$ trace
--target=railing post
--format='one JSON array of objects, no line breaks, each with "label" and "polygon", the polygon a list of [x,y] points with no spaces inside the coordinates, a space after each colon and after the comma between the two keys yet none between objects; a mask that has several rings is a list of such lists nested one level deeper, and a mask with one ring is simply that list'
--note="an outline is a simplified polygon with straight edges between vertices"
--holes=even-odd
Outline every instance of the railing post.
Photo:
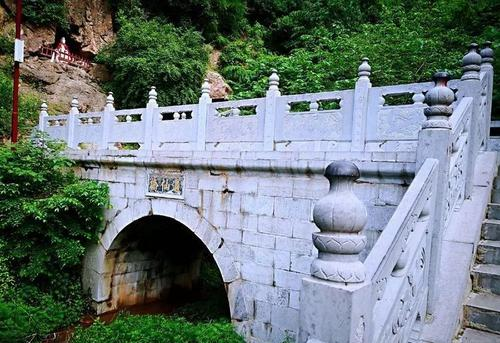
[{"label": "railing post", "polygon": [[156,87],[152,85],[148,94],[148,102],[146,106],[146,109],[144,113],[144,144],[141,149],[148,153],[152,150],[153,146],[152,146],[155,139],[153,135],[154,109],[158,108]]},{"label": "railing post", "polygon": [[481,147],[481,144],[485,138],[485,124],[481,117],[481,90],[480,73],[481,56],[477,53],[478,44],[470,44],[469,51],[463,58],[462,63],[463,74],[461,78],[462,92],[462,97],[472,97],[473,100],[469,131],[469,147],[465,180],[465,191],[464,198],[470,198],[472,190],[472,184],[475,162],[475,158]]},{"label": "railing post", "polygon": [[273,69],[271,74],[268,80],[269,87],[266,93],[266,100],[264,122],[264,147],[263,147],[265,151],[273,151],[274,149],[275,128],[277,112],[276,101],[281,94],[279,90],[279,77],[277,73],[277,70]]},{"label": "railing post", "polygon": [[39,119],[39,123],[38,130],[43,132],[44,130],[45,123],[45,119],[48,115],[48,106],[45,100],[43,100],[41,105],[40,108]]},{"label": "railing post", "polygon": [[439,162],[438,169],[436,197],[432,238],[429,280],[429,293],[427,307],[427,312],[432,315],[436,301],[437,277],[441,255],[441,242],[445,227],[445,213],[448,190],[448,179],[451,150],[451,125],[448,118],[452,115],[453,109],[451,106],[455,98],[454,92],[447,87],[447,83],[450,78],[448,74],[444,72],[438,72],[432,77],[436,85],[425,94],[425,103],[430,106],[424,109],[424,113],[427,119],[423,124],[419,134],[418,140],[416,170],[418,171],[427,158],[436,158]]},{"label": "railing post", "polygon": [[79,110],[78,108],[79,104],[78,100],[76,96],[73,96],[73,98],[71,102],[71,107],[70,111],[68,115],[68,123],[67,121],[68,129],[68,133],[67,143],[68,147],[72,149],[76,149],[78,145],[78,144],[75,140],[75,135],[77,116],[79,114]]},{"label": "railing post", "polygon": [[313,219],[321,232],[313,233],[313,242],[319,253],[311,266],[311,277],[304,278],[302,282],[299,331],[299,343],[330,343],[335,336],[335,342],[358,343],[371,341],[371,327],[372,300],[370,283],[365,281],[365,270],[359,256],[366,244],[366,238],[361,232],[367,220],[367,209],[352,191],[353,182],[360,177],[358,168],[350,161],[335,161],[326,168],[325,177],[330,181],[330,189],[328,195],[318,201],[313,210]]},{"label": "railing post", "polygon": [[113,92],[109,92],[106,100],[106,104],[104,108],[104,112],[102,116],[102,133],[100,145],[100,149],[108,149],[109,145],[109,139],[111,127],[114,122],[111,112],[115,111],[114,105],[114,101]]},{"label": "railing post", "polygon": [[490,41],[486,41],[483,45],[483,47],[480,51],[481,61],[480,69],[480,73],[485,75],[488,79],[488,88],[485,95],[486,97],[485,111],[486,115],[485,117],[486,141],[486,147],[488,146],[490,134],[491,118],[492,103],[493,85],[494,71],[493,66],[494,56],[494,52],[492,48],[492,44]]},{"label": "railing post", "polygon": [[197,150],[202,151],[206,150],[206,130],[208,111],[208,106],[212,101],[210,94],[210,85],[207,78],[205,78],[201,90],[201,95],[199,99],[197,115],[197,137],[196,146]]},{"label": "railing post", "polygon": [[368,104],[369,89],[371,88],[371,83],[369,77],[371,74],[371,67],[369,64],[369,58],[364,57],[358,69],[358,79],[355,86],[352,122],[352,136],[351,151],[364,151],[365,146]]}]

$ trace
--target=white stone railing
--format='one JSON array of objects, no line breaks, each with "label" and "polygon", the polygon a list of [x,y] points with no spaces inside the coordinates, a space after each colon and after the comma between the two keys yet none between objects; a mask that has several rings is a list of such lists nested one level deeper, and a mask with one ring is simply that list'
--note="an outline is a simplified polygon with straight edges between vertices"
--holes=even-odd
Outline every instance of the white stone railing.
[{"label": "white stone railing", "polygon": [[[197,104],[158,107],[155,87],[150,90],[148,103],[146,108],[115,110],[112,93],[108,96],[106,107],[103,112],[81,114],[78,110],[79,105],[76,96],[73,101],[70,114],[56,116],[48,115],[46,103],[42,105],[39,127],[53,138],[65,141],[70,149],[137,149],[147,154],[151,151],[166,150],[192,151],[197,150],[242,151],[355,151],[378,152],[415,152],[418,144],[418,133],[425,119],[424,110],[427,106],[424,102],[424,94],[433,86],[431,82],[372,87],[370,80],[371,68],[364,58],[358,70],[358,78],[354,90],[288,95],[280,95],[278,74],[274,71],[269,79],[269,88],[265,97],[212,103],[209,94],[209,85],[206,80],[202,87],[202,95]],[[491,71],[485,69],[482,74],[481,89],[472,90],[486,95],[482,101],[486,114],[491,106]],[[457,91],[458,99],[472,92],[465,80],[452,80],[448,86]]]},{"label": "white stone railing", "polygon": [[[431,320],[436,302],[437,274],[440,263],[443,236],[453,212],[460,208],[463,201],[471,196],[474,167],[479,151],[486,148],[489,134],[493,70],[491,66],[493,53],[488,43],[479,55],[474,43],[462,60],[463,74],[461,80],[449,83],[449,74],[441,72],[434,75],[435,85],[415,85],[411,96],[414,104],[411,108],[413,116],[405,117],[407,112],[383,108],[369,117],[373,128],[380,129],[378,114],[391,119],[387,133],[400,139],[410,139],[415,130],[411,125],[398,125],[396,117],[410,119],[422,113],[415,109],[416,104],[422,107],[424,117],[417,129],[417,146],[416,175],[390,220],[364,261],[360,258],[367,241],[362,231],[367,219],[366,210],[351,190],[351,185],[360,175],[354,163],[337,161],[330,164],[324,173],[330,182],[330,193],[319,200],[314,209],[314,220],[321,233],[313,233],[313,241],[319,253],[311,266],[311,277],[303,280],[301,304],[299,343],[329,343],[332,337],[341,342],[372,343],[418,341],[421,326],[425,320]],[[398,86],[378,88],[378,100],[390,92],[401,93]],[[408,131],[401,134],[401,127]],[[398,105],[400,110],[406,105]]]},{"label": "white stone railing", "polygon": [[408,342],[416,323],[422,324],[426,314],[431,238],[433,227],[432,219],[437,181],[438,160],[429,159],[423,164],[399,205],[374,246],[364,262],[368,279],[373,288],[372,295],[375,299],[372,316],[373,324],[373,338],[370,342],[390,342],[395,341]]}]

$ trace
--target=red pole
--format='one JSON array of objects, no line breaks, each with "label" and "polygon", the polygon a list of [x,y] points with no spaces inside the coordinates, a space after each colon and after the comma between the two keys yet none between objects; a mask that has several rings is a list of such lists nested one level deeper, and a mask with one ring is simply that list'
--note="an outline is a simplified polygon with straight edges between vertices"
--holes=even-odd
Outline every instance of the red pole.
[{"label": "red pole", "polygon": [[[18,140],[18,114],[19,100],[18,102],[19,94],[19,84],[20,64],[19,60],[14,62],[13,83],[13,103],[12,114],[11,137],[11,142],[15,144]],[[21,40],[21,29],[22,7],[22,0],[16,0],[16,39]]]}]

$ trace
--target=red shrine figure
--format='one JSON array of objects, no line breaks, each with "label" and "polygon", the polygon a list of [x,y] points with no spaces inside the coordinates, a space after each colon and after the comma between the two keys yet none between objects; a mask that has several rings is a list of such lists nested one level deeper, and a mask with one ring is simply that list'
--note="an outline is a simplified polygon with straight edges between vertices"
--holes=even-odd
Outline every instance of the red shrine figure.
[{"label": "red shrine figure", "polygon": [[56,47],[55,50],[52,55],[51,62],[62,62],[66,63],[71,62],[71,58],[68,46],[67,47],[65,37],[62,37],[60,41]]}]

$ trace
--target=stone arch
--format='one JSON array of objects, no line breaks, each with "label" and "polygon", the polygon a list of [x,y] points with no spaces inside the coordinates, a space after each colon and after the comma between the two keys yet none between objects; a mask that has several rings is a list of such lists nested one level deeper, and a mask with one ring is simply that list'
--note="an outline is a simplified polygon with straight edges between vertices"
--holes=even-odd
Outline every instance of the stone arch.
[{"label": "stone arch", "polygon": [[107,224],[105,230],[102,234],[98,243],[88,248],[84,261],[82,280],[84,289],[89,290],[90,294],[96,305],[96,309],[98,313],[106,310],[105,302],[109,300],[111,295],[111,283],[112,273],[111,266],[106,264],[106,255],[115,240],[122,231],[132,223],[149,216],[161,216],[173,219],[189,229],[205,246],[211,254],[219,270],[227,290],[228,300],[232,319],[239,321],[249,319],[251,302],[247,296],[241,280],[238,265],[232,253],[215,227],[210,223],[193,208],[175,200],[158,198],[134,200],[130,199],[127,207],[115,215]]}]

